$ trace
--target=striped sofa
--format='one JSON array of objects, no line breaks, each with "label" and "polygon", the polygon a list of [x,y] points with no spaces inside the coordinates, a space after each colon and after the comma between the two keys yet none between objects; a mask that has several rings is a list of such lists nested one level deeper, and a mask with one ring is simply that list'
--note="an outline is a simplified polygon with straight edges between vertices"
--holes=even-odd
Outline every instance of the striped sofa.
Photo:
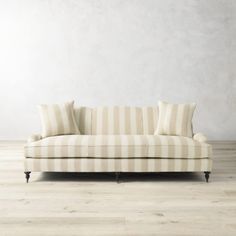
[{"label": "striped sofa", "polygon": [[158,107],[99,107],[95,108],[81,107],[75,109],[76,119],[81,135],[65,135],[43,138],[39,135],[32,135],[25,146],[24,150],[25,156],[24,165],[27,182],[30,176],[30,172],[115,172],[118,180],[119,172],[205,172],[206,181],[208,182],[209,174],[212,168],[212,159],[211,161],[212,150],[211,145],[206,143],[204,137],[200,134],[195,135],[191,138],[178,136],[154,135],[158,120]]}]

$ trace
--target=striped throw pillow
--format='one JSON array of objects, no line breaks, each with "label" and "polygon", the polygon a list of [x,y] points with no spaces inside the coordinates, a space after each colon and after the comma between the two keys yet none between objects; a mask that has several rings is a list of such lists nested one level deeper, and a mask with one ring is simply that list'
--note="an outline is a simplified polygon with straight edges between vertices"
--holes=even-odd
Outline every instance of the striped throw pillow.
[{"label": "striped throw pillow", "polygon": [[192,121],[193,113],[195,109],[196,105],[195,103],[187,104],[172,104],[160,101],[159,104],[159,118],[157,128],[155,132],[155,135],[175,135],[180,136],[191,137],[193,136],[192,125]]},{"label": "striped throw pillow", "polygon": [[39,106],[40,115],[41,119],[42,127],[42,138],[46,137],[58,135],[73,134],[80,134],[79,130],[77,126],[75,118],[73,104],[74,106],[74,101],[60,105],[56,104],[48,105],[43,104]]}]

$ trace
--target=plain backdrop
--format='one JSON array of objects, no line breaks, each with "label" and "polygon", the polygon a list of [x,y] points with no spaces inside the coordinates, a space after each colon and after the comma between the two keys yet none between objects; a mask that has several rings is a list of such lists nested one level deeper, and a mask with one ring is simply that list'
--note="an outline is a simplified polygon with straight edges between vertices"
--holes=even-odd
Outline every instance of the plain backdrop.
[{"label": "plain backdrop", "polygon": [[77,106],[127,105],[134,106],[157,105],[159,99],[175,103],[197,102],[197,108],[194,118],[194,132],[202,131],[211,139],[236,139],[236,1],[230,0],[94,0],[0,0],[0,139],[26,139],[29,134],[40,132],[40,122],[37,107],[39,103],[59,103],[74,99]]}]

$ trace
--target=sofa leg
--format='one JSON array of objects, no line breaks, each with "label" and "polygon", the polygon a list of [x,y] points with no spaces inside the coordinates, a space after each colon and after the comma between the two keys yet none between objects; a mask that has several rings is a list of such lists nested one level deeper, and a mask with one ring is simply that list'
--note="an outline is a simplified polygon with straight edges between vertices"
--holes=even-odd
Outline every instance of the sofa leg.
[{"label": "sofa leg", "polygon": [[205,172],[205,176],[206,182],[208,182],[210,173],[209,171],[205,171],[204,174]]},{"label": "sofa leg", "polygon": [[26,182],[28,183],[30,177],[30,173],[32,173],[28,171],[23,173],[25,173]]},{"label": "sofa leg", "polygon": [[116,172],[115,175],[116,173],[116,182],[119,183],[120,172]]}]

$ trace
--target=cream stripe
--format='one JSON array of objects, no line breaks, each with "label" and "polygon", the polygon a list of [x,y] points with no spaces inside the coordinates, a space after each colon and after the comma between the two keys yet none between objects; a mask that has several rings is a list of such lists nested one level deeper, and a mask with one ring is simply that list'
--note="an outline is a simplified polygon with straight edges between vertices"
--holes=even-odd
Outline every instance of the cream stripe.
[{"label": "cream stripe", "polygon": [[184,104],[179,104],[178,106],[176,118],[176,126],[175,124],[176,128],[176,134],[181,134],[182,128],[182,118],[184,110]]},{"label": "cream stripe", "polygon": [[122,134],[121,143],[121,148],[120,146],[121,150],[121,157],[129,157],[129,143],[130,139],[128,138],[131,136],[123,135]]},{"label": "cream stripe", "polygon": [[148,171],[151,171],[149,172],[155,171],[155,159],[147,159],[148,161]]},{"label": "cream stripe", "polygon": [[152,107],[153,113],[153,129],[152,129],[150,134],[152,134],[157,130],[159,119],[159,108],[157,107],[153,108]]},{"label": "cream stripe", "polygon": [[138,116],[137,111],[137,109],[135,108],[131,108],[130,111],[130,121],[131,119],[130,126],[130,130],[129,134],[138,134],[138,128],[137,121],[136,117]]},{"label": "cream stripe", "polygon": [[170,103],[167,107],[166,105],[166,114],[165,112],[166,117],[164,121],[163,130],[164,130],[163,134],[167,134],[165,135],[171,134],[169,126],[170,122],[171,124],[171,118],[170,120],[171,116],[172,107],[173,107]]},{"label": "cream stripe", "polygon": [[178,162],[179,164],[178,159],[175,158],[171,161],[173,161],[173,170],[171,171],[175,172],[173,171],[178,171],[180,169],[180,165],[179,167]]},{"label": "cream stripe", "polygon": [[115,159],[109,159],[107,160],[108,164],[108,171],[107,169],[108,173],[110,170],[111,172],[115,171],[115,167],[114,169],[115,165]]},{"label": "cream stripe", "polygon": [[123,134],[130,134],[132,133],[131,126],[132,121],[133,121],[136,120],[132,118],[132,120],[131,119],[131,114],[133,110],[136,110],[133,108],[125,107],[125,133]]},{"label": "cream stripe", "polygon": [[74,163],[74,159],[69,158],[68,160],[67,158],[67,168],[68,166],[67,171],[76,172],[75,166],[76,167]]},{"label": "cream stripe", "polygon": [[70,157],[74,157],[78,156],[76,154],[76,146],[75,146],[77,142],[76,141],[76,137],[81,137],[79,136],[72,135],[68,137],[68,142],[67,142],[70,147],[69,149],[68,147],[68,156]]},{"label": "cream stripe", "polygon": [[84,133],[85,135],[92,134],[92,114],[91,109],[87,108],[85,110],[84,120],[85,118],[84,123]]},{"label": "cream stripe", "polygon": [[125,134],[125,107],[119,107],[119,119],[120,127],[119,134]]},{"label": "cream stripe", "polygon": [[194,158],[195,157],[194,148],[193,148],[191,140],[188,138],[186,138],[188,149],[188,154],[187,158]]},{"label": "cream stripe", "polygon": [[114,134],[119,134],[120,132],[120,127],[121,123],[120,125],[119,114],[119,108],[118,107],[114,107],[114,123],[115,125],[114,130],[115,128]]},{"label": "cream stripe", "polygon": [[68,109],[66,105],[65,104],[60,107],[59,105],[54,105],[54,112],[58,125],[57,130],[60,131],[59,134],[64,134],[66,130],[68,134],[68,131],[71,131],[70,120],[68,119],[68,115],[66,114],[69,114],[65,112],[66,109],[68,113]]},{"label": "cream stripe", "polygon": [[108,119],[108,108],[106,107],[105,106],[102,110],[101,114],[102,114],[101,122],[102,126],[102,132],[99,134],[109,134],[110,126],[111,124],[109,120]]},{"label": "cream stripe", "polygon": [[58,132],[56,131],[59,130],[58,123],[56,117],[56,115],[53,109],[53,105],[49,107],[47,107],[47,111],[49,115],[48,114],[49,124],[51,125],[50,127],[51,133],[47,133],[46,137],[47,136],[51,136],[50,135]]},{"label": "cream stripe", "polygon": [[147,138],[148,145],[147,148],[148,149],[147,152],[147,156],[150,157],[154,157],[155,155],[155,148],[156,150],[155,141],[155,136],[148,135]]},{"label": "cream stripe", "polygon": [[149,134],[149,126],[150,126],[148,114],[148,109],[147,107],[143,107],[142,110],[142,120],[143,134]]},{"label": "cream stripe", "polygon": [[103,108],[101,107],[97,109],[97,122],[96,120],[97,124],[97,129],[96,134],[102,135],[100,134],[102,134],[103,122]]},{"label": "cream stripe", "polygon": [[114,116],[115,111],[114,110],[115,108],[114,107],[108,110],[108,121],[110,124],[109,130],[109,134],[114,134],[116,133],[115,126],[116,126]]},{"label": "cream stripe", "polygon": [[174,157],[179,158],[181,158],[182,157],[181,152],[182,154],[182,150],[181,139],[179,138],[174,138],[175,152]]},{"label": "cream stripe", "polygon": [[159,147],[161,150],[161,157],[168,157],[168,151],[169,153],[168,146],[168,138],[166,136],[162,136],[159,140],[160,141],[160,145]]},{"label": "cream stripe", "polygon": [[134,170],[137,172],[141,172],[141,160],[139,159],[132,159],[134,162]]}]

